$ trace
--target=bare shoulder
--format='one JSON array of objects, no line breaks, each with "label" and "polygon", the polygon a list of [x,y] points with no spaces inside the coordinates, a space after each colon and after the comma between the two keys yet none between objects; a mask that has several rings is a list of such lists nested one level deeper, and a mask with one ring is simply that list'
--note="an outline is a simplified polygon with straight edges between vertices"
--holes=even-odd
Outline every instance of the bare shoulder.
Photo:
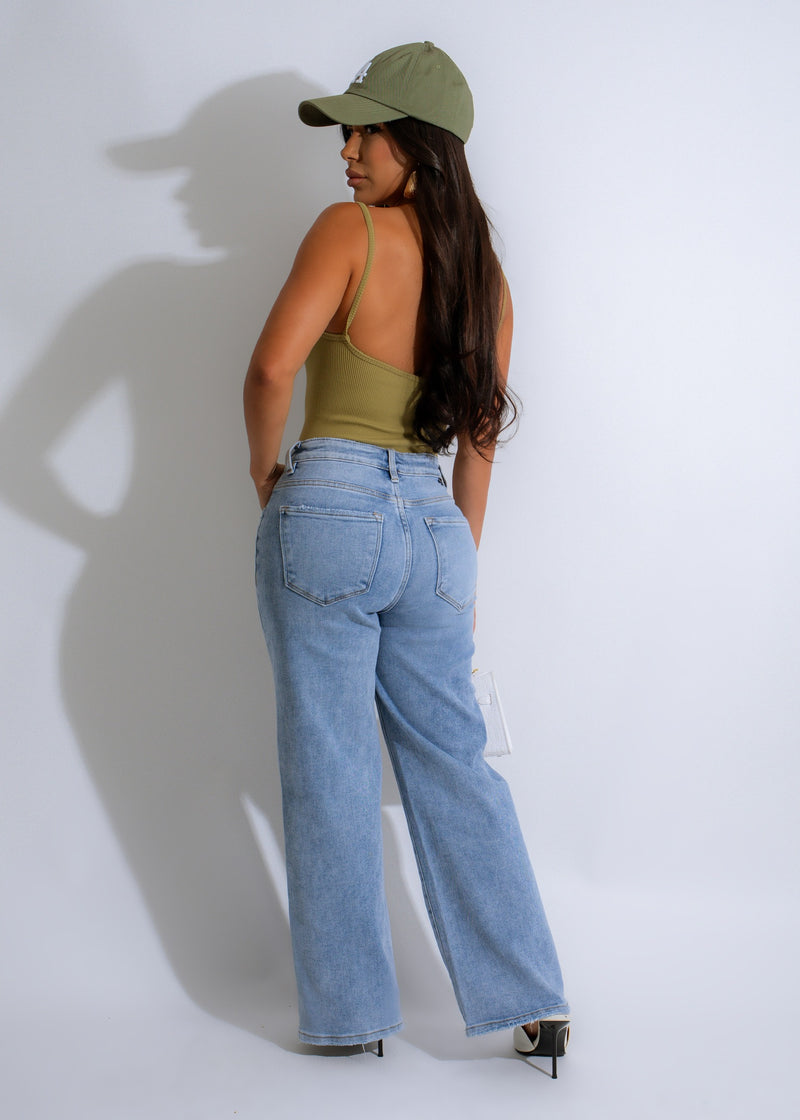
[{"label": "bare shoulder", "polygon": [[366,240],[366,226],[360,206],[353,202],[339,202],[331,205],[321,212],[309,230],[309,236],[315,236],[325,238],[351,238],[356,231],[363,230]]},{"label": "bare shoulder", "polygon": [[347,263],[352,267],[354,262],[365,254],[367,245],[367,234],[364,220],[357,203],[342,202],[333,204],[321,212],[305,236],[298,252],[298,259],[302,261],[330,262]]}]

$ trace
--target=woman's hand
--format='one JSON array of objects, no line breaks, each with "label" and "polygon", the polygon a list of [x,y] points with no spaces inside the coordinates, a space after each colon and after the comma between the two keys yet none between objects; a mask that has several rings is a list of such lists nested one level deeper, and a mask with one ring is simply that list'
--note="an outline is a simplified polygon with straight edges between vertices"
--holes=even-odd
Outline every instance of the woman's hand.
[{"label": "woman's hand", "polygon": [[285,469],[283,464],[276,463],[275,467],[266,478],[262,480],[254,479],[260,505],[262,510],[265,508],[268,503],[275,486]]}]

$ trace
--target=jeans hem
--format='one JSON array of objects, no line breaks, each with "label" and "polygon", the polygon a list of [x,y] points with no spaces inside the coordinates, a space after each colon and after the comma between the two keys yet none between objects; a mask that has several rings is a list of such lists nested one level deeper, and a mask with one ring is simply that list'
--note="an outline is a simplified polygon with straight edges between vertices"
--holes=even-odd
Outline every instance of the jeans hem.
[{"label": "jeans hem", "polygon": [[517,1016],[513,1016],[505,1019],[485,1022],[467,1026],[466,1033],[468,1037],[472,1037],[501,1030],[508,1029],[555,1015],[570,1013],[569,1004],[562,1003]]},{"label": "jeans hem", "polygon": [[299,1040],[307,1044],[318,1046],[344,1046],[359,1045],[377,1041],[401,1030],[404,1022],[401,1021],[385,1028],[360,1034],[340,1035],[312,1035],[301,1030],[297,1032]]}]

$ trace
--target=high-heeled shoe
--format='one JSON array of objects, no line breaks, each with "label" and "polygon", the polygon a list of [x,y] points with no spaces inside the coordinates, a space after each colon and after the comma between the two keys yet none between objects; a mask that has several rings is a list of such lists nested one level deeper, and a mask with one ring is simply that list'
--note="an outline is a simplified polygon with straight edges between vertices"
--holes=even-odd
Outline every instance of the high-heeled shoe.
[{"label": "high-heeled shoe", "polygon": [[570,1019],[566,1016],[555,1016],[538,1020],[538,1032],[533,1038],[523,1026],[514,1027],[514,1046],[517,1052],[529,1056],[552,1057],[551,1078],[557,1078],[557,1058],[565,1055],[570,1035]]}]

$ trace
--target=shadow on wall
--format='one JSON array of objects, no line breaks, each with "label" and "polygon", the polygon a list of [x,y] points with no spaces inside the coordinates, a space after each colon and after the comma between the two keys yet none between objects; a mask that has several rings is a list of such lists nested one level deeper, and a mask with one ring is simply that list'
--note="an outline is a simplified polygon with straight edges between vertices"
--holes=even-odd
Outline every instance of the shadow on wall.
[{"label": "shadow on wall", "polygon": [[[274,746],[274,704],[268,661],[257,619],[251,559],[259,509],[249,478],[240,389],[252,346],[305,230],[324,205],[335,148],[297,126],[296,104],[321,92],[293,74],[273,74],[238,83],[205,100],[173,136],[114,146],[109,155],[117,165],[134,172],[187,168],[187,180],[177,195],[201,244],[222,250],[215,261],[152,261],[134,265],[104,283],[69,317],[5,411],[0,437],[3,495],[26,517],[82,549],[87,557],[66,612],[61,645],[61,680],[65,704],[77,740],[173,969],[190,998],[212,1014],[295,1049],[295,999],[288,931],[279,891],[270,883],[241,799],[257,809],[275,836],[280,837],[280,796]],[[47,466],[48,449],[82,408],[117,378],[125,382],[134,436],[132,481],[122,508],[109,517],[96,516],[70,497]],[[406,929],[395,932],[401,973],[404,956],[427,974],[428,988],[441,999],[443,980],[406,903]],[[286,432],[299,432],[300,385]],[[389,893],[401,893],[396,875]]]}]

